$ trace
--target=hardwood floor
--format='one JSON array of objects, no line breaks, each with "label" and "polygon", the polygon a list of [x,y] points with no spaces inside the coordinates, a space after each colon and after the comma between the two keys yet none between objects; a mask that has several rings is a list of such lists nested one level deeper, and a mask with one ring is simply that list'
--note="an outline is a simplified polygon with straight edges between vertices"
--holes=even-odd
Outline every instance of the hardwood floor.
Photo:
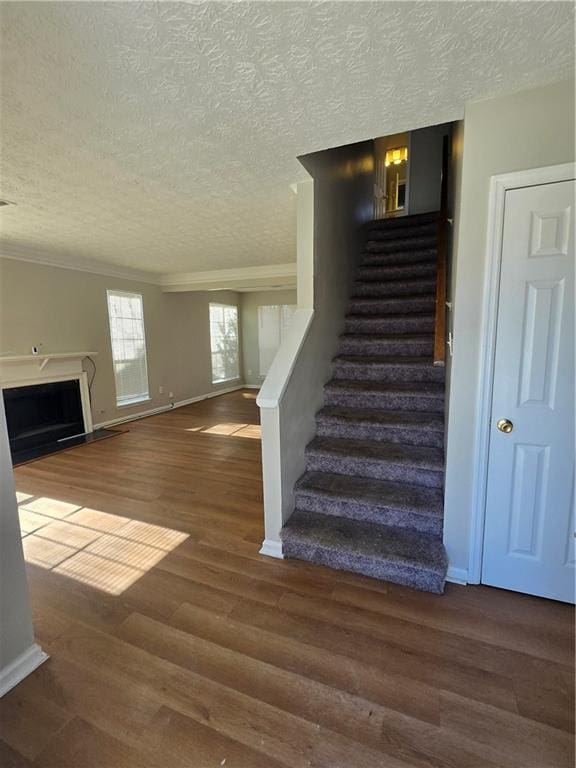
[{"label": "hardwood floor", "polygon": [[574,765],[573,611],[569,606],[490,588],[448,585],[446,595],[438,597],[294,561],[277,561],[257,555],[262,536],[261,462],[254,391],[240,391],[133,423],[125,435],[40,460],[15,470],[38,640],[52,658],[0,702],[0,764],[4,768],[164,768],[305,768],[560,768]]}]

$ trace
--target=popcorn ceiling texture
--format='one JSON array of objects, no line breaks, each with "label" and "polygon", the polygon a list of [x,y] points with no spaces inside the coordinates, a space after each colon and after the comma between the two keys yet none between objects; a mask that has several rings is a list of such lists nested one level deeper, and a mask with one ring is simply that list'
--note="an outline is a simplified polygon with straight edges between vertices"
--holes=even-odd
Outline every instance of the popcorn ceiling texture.
[{"label": "popcorn ceiling texture", "polygon": [[15,2],[2,6],[2,197],[18,204],[1,210],[2,239],[6,253],[98,261],[160,273],[292,262],[295,257],[295,201],[288,185],[304,176],[297,155],[416,127],[462,118],[465,102],[571,76],[573,48],[572,7],[569,3],[256,2],[212,3]]}]

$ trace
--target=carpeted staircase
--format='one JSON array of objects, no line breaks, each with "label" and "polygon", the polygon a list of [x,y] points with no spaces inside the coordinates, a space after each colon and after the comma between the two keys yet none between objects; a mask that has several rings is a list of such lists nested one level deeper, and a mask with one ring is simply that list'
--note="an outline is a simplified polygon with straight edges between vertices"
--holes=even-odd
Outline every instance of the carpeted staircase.
[{"label": "carpeted staircase", "polygon": [[437,214],[422,215],[375,221],[369,227],[366,247],[352,292],[349,309],[334,366],[334,378],[325,385],[325,405],[317,415],[317,436],[306,448],[307,470],[295,487],[295,511],[282,530],[284,555],[437,593],[443,592],[447,563],[443,545],[444,415],[444,367],[433,365],[433,343],[437,247]]}]

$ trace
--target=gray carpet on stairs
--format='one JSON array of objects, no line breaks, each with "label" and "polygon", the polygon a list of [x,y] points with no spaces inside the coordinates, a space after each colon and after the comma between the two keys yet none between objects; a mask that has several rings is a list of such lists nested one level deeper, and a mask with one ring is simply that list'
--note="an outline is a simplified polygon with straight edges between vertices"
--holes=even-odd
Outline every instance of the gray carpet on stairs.
[{"label": "gray carpet on stairs", "polygon": [[281,532],[284,555],[436,593],[442,593],[448,564],[442,542],[444,462],[444,368],[432,365],[437,249],[437,213],[371,222],[366,228],[367,238],[352,290],[349,309],[334,366],[333,379],[324,386],[324,406],[317,415],[317,437],[306,447],[306,471],[295,487],[295,510]]}]

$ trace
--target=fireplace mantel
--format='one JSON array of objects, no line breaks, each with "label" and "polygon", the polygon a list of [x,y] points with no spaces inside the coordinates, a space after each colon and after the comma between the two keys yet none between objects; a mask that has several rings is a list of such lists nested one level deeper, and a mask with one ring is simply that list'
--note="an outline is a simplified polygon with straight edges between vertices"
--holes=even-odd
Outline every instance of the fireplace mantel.
[{"label": "fireplace mantel", "polygon": [[79,381],[81,393],[85,430],[87,432],[93,431],[87,375],[82,366],[82,361],[87,357],[96,357],[96,352],[81,351],[77,352],[42,352],[36,355],[29,354],[23,355],[0,355],[0,388],[20,387],[75,379]]}]

